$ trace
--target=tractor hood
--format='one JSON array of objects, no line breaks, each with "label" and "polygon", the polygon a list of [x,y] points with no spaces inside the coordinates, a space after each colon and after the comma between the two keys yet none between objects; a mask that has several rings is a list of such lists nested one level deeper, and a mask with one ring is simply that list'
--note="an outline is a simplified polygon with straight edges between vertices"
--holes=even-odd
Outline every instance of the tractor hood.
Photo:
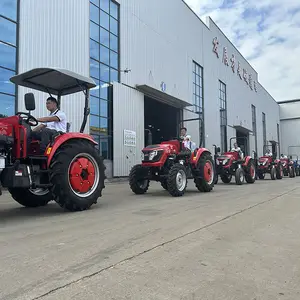
[{"label": "tractor hood", "polygon": [[143,161],[148,162],[155,162],[159,160],[164,153],[168,154],[168,155],[177,153],[180,151],[179,147],[179,142],[178,145],[171,142],[169,143],[163,142],[165,143],[150,145],[142,149],[142,150],[144,156]]}]

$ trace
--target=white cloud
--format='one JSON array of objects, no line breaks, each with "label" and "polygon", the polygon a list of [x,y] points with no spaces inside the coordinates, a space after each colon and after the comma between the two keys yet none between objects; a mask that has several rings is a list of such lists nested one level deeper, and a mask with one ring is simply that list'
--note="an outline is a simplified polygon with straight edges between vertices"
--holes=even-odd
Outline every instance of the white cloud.
[{"label": "white cloud", "polygon": [[299,69],[300,53],[300,4],[299,0],[262,0],[258,1],[254,0],[234,0],[227,4],[228,0],[184,0],[204,22],[206,16],[210,16],[256,70],[258,73],[259,81],[276,100],[282,100],[300,98],[300,73]]}]

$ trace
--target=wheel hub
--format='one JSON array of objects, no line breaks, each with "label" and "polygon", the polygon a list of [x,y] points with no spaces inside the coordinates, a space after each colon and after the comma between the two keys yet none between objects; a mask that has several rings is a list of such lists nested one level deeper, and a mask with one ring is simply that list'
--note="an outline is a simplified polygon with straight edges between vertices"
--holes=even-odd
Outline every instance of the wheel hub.
[{"label": "wheel hub", "polygon": [[211,184],[213,180],[214,176],[212,164],[210,161],[208,161],[205,163],[204,170],[204,180],[209,184]]},{"label": "wheel hub", "polygon": [[86,193],[91,190],[95,182],[95,168],[93,164],[88,158],[82,157],[77,157],[71,164],[69,171],[69,176],[70,184],[73,190],[79,193]]},{"label": "wheel hub", "polygon": [[186,174],[184,172],[180,170],[177,174],[176,177],[176,185],[178,190],[180,191],[184,190],[186,183]]}]

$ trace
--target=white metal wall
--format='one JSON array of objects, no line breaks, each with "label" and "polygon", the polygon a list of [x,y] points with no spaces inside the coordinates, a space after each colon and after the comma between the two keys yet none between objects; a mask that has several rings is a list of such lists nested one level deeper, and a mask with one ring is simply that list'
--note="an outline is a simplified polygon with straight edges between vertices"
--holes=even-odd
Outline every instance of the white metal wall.
[{"label": "white metal wall", "polygon": [[[141,93],[133,89],[117,83],[114,83],[113,90],[113,114],[114,118],[113,127],[114,140],[113,157],[113,176],[128,176],[129,172],[133,165],[141,162],[141,151],[144,146],[144,95]],[[124,141],[123,137],[124,129],[136,132],[136,147],[124,146]]]},{"label": "white metal wall", "polygon": [[[89,76],[89,0],[21,0],[20,5],[20,22],[19,73],[24,72],[30,69],[40,67],[55,67],[64,68],[78,73],[84,76]],[[68,120],[71,124],[71,131],[78,131],[83,118],[84,97],[82,93],[73,95],[63,98],[61,107],[67,114]],[[45,99],[48,95],[35,91],[37,111],[33,114],[38,117],[48,114],[45,105]],[[29,90],[24,88],[19,88],[19,110],[24,110],[24,94]]]},{"label": "white metal wall", "polygon": [[[252,121],[251,104],[255,105],[257,125],[258,154],[262,155],[263,145],[262,122],[262,112],[266,113],[267,133],[267,139],[277,140],[277,125],[279,121],[279,106],[260,84],[257,85],[258,92],[252,91],[246,83],[238,77],[237,72],[233,73],[230,66],[225,66],[222,60],[222,52],[224,45],[228,50],[229,60],[234,53],[236,60],[236,65],[239,60],[242,68],[246,68],[248,73],[252,73],[252,78],[257,81],[258,75],[215,24],[209,18],[207,26],[188,8],[182,0],[155,0],[151,1],[143,0],[119,0],[121,13],[121,69],[131,69],[130,73],[122,73],[121,81],[133,87],[137,84],[147,84],[159,90],[161,82],[166,82],[166,93],[192,103],[193,85],[192,69],[194,60],[204,68],[205,134],[207,147],[212,149],[212,144],[220,144],[219,87],[219,79],[223,81],[227,87],[228,121],[228,138],[235,135],[235,131],[229,126],[240,125],[252,130]],[[219,49],[220,58],[216,59],[212,42],[214,37],[218,38],[220,44]],[[194,138],[198,135],[194,128],[191,124],[185,123]],[[254,150],[254,140],[252,136],[250,148]]]},{"label": "white metal wall", "polygon": [[296,154],[300,157],[300,136],[298,133],[300,132],[300,100],[296,102],[288,102],[280,104],[281,134],[282,145],[281,152],[287,154],[289,151],[288,147],[291,146],[299,146],[299,147],[295,148],[290,148],[290,151],[294,151],[290,154]]}]

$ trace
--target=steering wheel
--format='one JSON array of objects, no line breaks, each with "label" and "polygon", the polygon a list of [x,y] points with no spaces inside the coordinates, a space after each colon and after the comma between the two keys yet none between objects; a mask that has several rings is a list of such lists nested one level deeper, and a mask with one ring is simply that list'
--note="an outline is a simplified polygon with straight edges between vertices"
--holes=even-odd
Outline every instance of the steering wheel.
[{"label": "steering wheel", "polygon": [[25,121],[28,125],[33,126],[37,126],[38,124],[38,123],[37,119],[30,114],[30,113],[23,112],[19,112],[16,115],[20,116],[24,121],[25,117],[27,117]]}]

